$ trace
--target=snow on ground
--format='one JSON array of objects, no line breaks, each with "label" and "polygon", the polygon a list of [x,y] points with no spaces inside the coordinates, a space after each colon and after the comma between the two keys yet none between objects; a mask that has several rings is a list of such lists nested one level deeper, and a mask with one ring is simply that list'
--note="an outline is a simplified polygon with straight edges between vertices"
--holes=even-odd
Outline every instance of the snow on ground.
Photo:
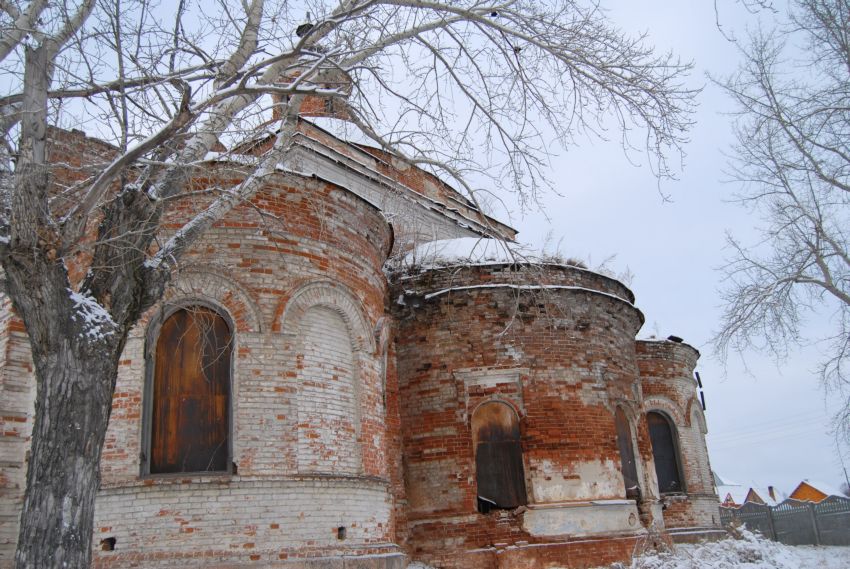
[{"label": "snow on ground", "polygon": [[798,567],[802,569],[847,569],[850,565],[850,547],[824,546],[820,547],[808,546],[799,546],[792,548],[799,557],[799,563]]},{"label": "snow on ground", "polygon": [[[812,546],[790,546],[767,540],[746,530],[740,530],[740,539],[729,538],[716,542],[705,543],[697,545],[677,545],[672,552],[660,553],[648,553],[636,558],[628,565],[618,563],[611,565],[609,569],[846,569],[850,568],[850,547]],[[434,569],[420,562],[414,562],[408,565],[407,569]]]},{"label": "snow on ground", "polygon": [[672,553],[648,553],[634,559],[630,565],[614,564],[610,569],[845,569],[850,568],[850,547],[810,546],[790,546],[767,540],[746,530],[742,530],[740,539],[728,538],[720,541],[693,545],[677,545]]}]

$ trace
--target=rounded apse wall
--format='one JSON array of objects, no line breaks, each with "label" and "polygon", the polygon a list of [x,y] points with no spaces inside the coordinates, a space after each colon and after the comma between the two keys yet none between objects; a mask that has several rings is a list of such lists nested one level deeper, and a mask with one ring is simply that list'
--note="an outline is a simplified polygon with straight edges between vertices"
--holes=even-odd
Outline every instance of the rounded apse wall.
[{"label": "rounded apse wall", "polygon": [[[484,264],[439,268],[398,276],[392,295],[397,323],[396,339],[409,528],[412,551],[439,562],[450,563],[440,550],[471,551],[497,543],[519,544],[561,542],[566,535],[573,539],[604,535],[633,535],[643,532],[635,502],[626,499],[614,416],[619,403],[640,409],[640,390],[633,338],[644,320],[627,288],[613,279],[573,266]],[[493,485],[480,479],[482,443],[474,439],[472,420],[479,407],[495,400],[511,407],[518,414],[527,506],[511,510],[498,507],[498,502],[480,494],[480,487]]]},{"label": "rounded apse wall", "polygon": [[[382,347],[376,343],[374,330],[384,314],[386,283],[381,268],[391,247],[392,231],[379,210],[342,188],[313,179],[280,176],[245,204],[239,205],[209,231],[184,262],[161,304],[150,311],[132,333],[122,358],[102,467],[103,484],[96,505],[95,567],[168,567],[180,565],[206,567],[247,563],[285,564],[296,558],[306,568],[313,558],[354,557],[366,567],[385,568],[404,558],[395,541],[391,472],[392,455],[388,457]],[[214,472],[156,473],[145,463],[151,444],[150,419],[157,404],[151,380],[160,327],[175,307],[211,307],[226,318],[232,329],[232,359],[228,413],[230,434],[227,464]],[[203,188],[234,172],[221,165],[209,167],[208,178],[194,182]],[[203,203],[187,203],[175,215],[175,224],[202,207]]]},{"label": "rounded apse wall", "polygon": [[673,440],[672,449],[683,484],[683,491],[667,493],[662,492],[661,498],[665,507],[663,513],[665,526],[675,535],[675,530],[681,527],[686,534],[696,528],[717,529],[719,524],[718,498],[715,492],[705,437],[706,423],[694,376],[694,370],[700,354],[696,349],[685,343],[668,340],[643,340],[636,343],[637,362],[640,370],[646,410],[658,417],[664,417],[671,427]]}]

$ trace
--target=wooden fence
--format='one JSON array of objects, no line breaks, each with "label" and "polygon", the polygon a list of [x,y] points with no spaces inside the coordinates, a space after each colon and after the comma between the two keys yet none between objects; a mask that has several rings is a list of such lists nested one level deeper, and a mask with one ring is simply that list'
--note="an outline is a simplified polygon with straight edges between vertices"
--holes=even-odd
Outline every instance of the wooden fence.
[{"label": "wooden fence", "polygon": [[850,545],[850,499],[832,496],[819,503],[805,502],[789,499],[774,507],[749,502],[738,508],[720,508],[722,524],[743,523],[749,529],[760,533],[770,539],[791,545]]}]

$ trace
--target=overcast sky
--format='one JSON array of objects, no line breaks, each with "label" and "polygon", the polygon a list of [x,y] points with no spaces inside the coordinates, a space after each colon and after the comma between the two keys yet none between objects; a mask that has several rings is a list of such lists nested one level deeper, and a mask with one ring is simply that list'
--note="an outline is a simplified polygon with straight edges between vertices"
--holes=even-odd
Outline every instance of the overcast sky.
[{"label": "overcast sky", "polygon": [[[520,240],[542,247],[549,229],[565,255],[586,259],[592,266],[615,254],[611,267],[618,273],[629,269],[634,275],[631,285],[647,321],[639,336],[678,334],[703,354],[698,366],[705,388],[711,464],[722,477],[744,483],[772,484],[789,493],[802,478],[818,479],[837,486],[845,479],[830,431],[830,417],[836,404],[830,404],[815,375],[818,346],[794,351],[788,360],[777,365],[770,357],[756,353],[748,354],[744,363],[735,357],[725,366],[713,357],[708,340],[718,327],[720,274],[725,254],[725,234],[728,230],[746,239],[758,221],[729,200],[736,187],[723,181],[724,154],[731,142],[730,101],[706,79],[706,72],[718,77],[734,71],[738,58],[737,49],[718,32],[712,1],[621,0],[604,2],[614,20],[627,31],[646,31],[658,49],[669,49],[694,62],[693,85],[705,85],[680,180],[664,183],[662,189],[673,201],[664,203],[649,168],[632,166],[617,142],[580,141],[580,147],[558,157],[553,163],[559,196],[548,195],[543,205],[550,221],[538,212],[522,216],[515,211],[511,221],[520,232]],[[725,30],[741,35],[756,22],[730,0],[717,0],[721,22]],[[813,319],[809,328],[815,335],[826,323],[826,318]]]}]

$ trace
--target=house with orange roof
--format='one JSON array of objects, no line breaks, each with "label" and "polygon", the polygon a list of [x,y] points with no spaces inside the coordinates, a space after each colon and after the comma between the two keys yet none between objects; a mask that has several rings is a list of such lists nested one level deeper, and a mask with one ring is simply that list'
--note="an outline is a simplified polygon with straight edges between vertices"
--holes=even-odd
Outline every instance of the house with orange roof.
[{"label": "house with orange roof", "polygon": [[789,498],[801,501],[806,501],[818,503],[831,496],[845,497],[844,493],[834,486],[817,481],[805,479],[790,493]]}]

